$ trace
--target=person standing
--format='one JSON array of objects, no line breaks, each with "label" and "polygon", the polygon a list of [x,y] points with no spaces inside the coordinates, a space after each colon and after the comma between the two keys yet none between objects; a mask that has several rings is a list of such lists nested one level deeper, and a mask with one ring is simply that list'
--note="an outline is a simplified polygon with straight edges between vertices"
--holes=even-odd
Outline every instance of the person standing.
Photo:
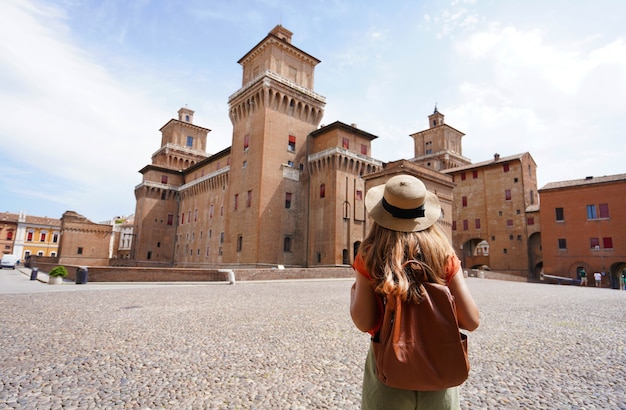
[{"label": "person standing", "polygon": [[[410,175],[398,175],[389,179],[386,184],[370,188],[365,199],[365,207],[373,222],[368,235],[360,246],[353,265],[356,272],[356,279],[351,289],[350,314],[355,325],[359,330],[375,335],[381,327],[384,314],[383,299],[388,295],[398,295],[410,303],[417,303],[421,294],[421,279],[415,271],[403,269],[405,262],[410,260],[419,261],[429,281],[447,285],[455,300],[459,327],[471,332],[479,326],[479,310],[468,288],[458,259],[448,236],[437,222],[441,215],[441,206],[436,195],[428,191],[422,181]],[[380,381],[376,373],[376,360],[371,342],[365,361],[362,394],[362,409],[460,409],[458,386],[438,391],[415,391],[389,387]]]},{"label": "person standing", "polygon": [[587,286],[587,275],[585,270],[584,269],[582,267],[579,273],[581,282],[580,281],[580,286]]},{"label": "person standing", "polygon": [[600,287],[601,281],[601,277],[602,277],[601,273],[596,271],[594,274],[594,278],[596,287]]}]

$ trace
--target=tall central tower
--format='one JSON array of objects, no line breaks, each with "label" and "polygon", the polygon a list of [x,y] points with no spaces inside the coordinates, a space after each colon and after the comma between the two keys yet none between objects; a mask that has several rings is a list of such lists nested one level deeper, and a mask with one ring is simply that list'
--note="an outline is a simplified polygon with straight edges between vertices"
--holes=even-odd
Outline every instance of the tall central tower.
[{"label": "tall central tower", "polygon": [[302,264],[306,259],[307,228],[306,223],[308,180],[306,163],[308,134],[317,129],[323,115],[325,98],[314,92],[314,68],[320,61],[291,44],[292,32],[279,25],[237,62],[243,67],[242,87],[229,98],[229,114],[233,127],[228,195],[224,202],[229,217],[224,230],[230,234],[225,238],[224,259],[243,264],[271,264],[281,260],[286,264]]}]

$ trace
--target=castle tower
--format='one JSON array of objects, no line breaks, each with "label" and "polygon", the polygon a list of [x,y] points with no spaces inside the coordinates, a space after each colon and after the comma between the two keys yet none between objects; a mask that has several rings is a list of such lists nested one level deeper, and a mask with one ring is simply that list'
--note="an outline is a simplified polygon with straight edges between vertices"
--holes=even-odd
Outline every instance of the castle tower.
[{"label": "castle tower", "polygon": [[179,217],[179,187],[186,183],[184,170],[208,157],[206,151],[206,140],[210,130],[193,124],[193,111],[187,108],[181,108],[178,112],[178,119],[171,119],[161,129],[161,146],[152,156],[152,163],[139,171],[143,175],[142,182],[135,188],[136,206],[133,230],[136,236],[132,242],[131,258],[138,260],[164,264],[172,264],[176,237],[177,221]]},{"label": "castle tower", "polygon": [[433,114],[428,116],[429,128],[425,130],[410,135],[414,140],[414,157],[412,161],[428,168],[438,171],[465,165],[470,164],[470,160],[462,156],[462,141],[463,133],[444,123],[444,115],[438,111],[436,105]]},{"label": "castle tower", "polygon": [[304,264],[306,259],[307,217],[307,136],[316,129],[323,115],[325,98],[314,92],[314,68],[321,61],[290,44],[292,32],[279,25],[237,62],[243,67],[242,88],[229,97],[229,114],[233,127],[228,194],[224,201],[225,210],[229,213],[225,228],[224,259],[236,263],[274,264],[279,261],[285,264]]}]

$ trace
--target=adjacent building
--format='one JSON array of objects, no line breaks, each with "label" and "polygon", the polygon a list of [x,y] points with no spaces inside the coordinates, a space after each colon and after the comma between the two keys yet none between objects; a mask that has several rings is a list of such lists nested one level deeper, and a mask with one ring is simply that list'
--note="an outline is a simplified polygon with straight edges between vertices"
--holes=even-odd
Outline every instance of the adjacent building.
[{"label": "adjacent building", "polygon": [[449,175],[454,185],[451,214],[453,243],[464,267],[471,268],[483,268],[538,279],[541,268],[541,242],[539,218],[539,205],[536,175],[536,164],[529,152],[505,157],[495,154],[492,160],[472,164],[469,158],[463,157],[462,146],[463,133],[445,123],[445,116],[435,108],[434,112],[428,118],[430,128],[413,134],[415,155],[412,161],[422,166]]},{"label": "adjacent building", "polygon": [[584,269],[589,278],[589,285],[593,284],[593,273],[598,272],[602,273],[602,285],[619,288],[620,275],[626,268],[626,173],[611,176],[589,177],[582,179],[549,183],[539,190],[541,199],[543,274],[580,280],[580,271]]}]

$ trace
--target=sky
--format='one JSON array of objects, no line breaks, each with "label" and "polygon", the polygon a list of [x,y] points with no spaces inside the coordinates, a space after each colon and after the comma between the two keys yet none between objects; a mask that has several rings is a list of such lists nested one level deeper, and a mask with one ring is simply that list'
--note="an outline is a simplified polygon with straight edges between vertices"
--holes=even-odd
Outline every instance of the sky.
[{"label": "sky", "polygon": [[341,120],[379,137],[372,143],[372,157],[386,162],[414,157],[411,134],[428,128],[427,118],[437,105],[447,124],[463,132],[463,155],[475,163],[490,160],[495,153],[506,156],[529,152],[537,164],[539,188],[550,182],[626,173],[626,3],[622,0],[464,0],[345,0],[186,0],[1,0],[0,5],[0,211],[58,218],[67,210],[75,211],[96,223],[135,213],[134,187],[142,182],[139,170],[149,164],[162,139],[159,130],[185,106],[195,111],[194,124],[210,129],[206,151],[212,155],[231,145],[232,125],[228,117],[228,98],[242,86],[242,68],[237,62],[278,24],[293,32],[292,44],[322,61],[316,66],[314,91],[327,99],[322,125]]}]

